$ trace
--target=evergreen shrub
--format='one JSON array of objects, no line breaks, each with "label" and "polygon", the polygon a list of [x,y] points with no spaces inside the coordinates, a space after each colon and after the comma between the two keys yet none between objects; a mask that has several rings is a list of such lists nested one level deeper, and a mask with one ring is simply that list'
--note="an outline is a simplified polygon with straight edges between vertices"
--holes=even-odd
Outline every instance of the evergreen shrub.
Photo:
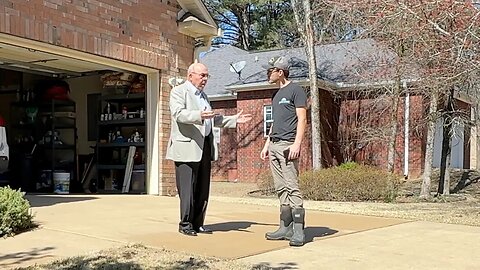
[{"label": "evergreen shrub", "polygon": [[17,233],[33,227],[34,226],[33,217],[30,212],[30,205],[28,201],[24,198],[24,193],[19,190],[14,190],[7,186],[8,187],[0,187],[0,237],[12,236]]}]

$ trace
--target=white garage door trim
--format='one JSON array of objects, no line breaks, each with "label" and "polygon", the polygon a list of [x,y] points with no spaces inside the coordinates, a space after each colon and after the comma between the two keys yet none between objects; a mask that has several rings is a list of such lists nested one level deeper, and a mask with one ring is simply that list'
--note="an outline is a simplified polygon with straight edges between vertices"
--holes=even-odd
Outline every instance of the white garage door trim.
[{"label": "white garage door trim", "polygon": [[41,42],[18,37],[2,33],[0,33],[0,42],[7,43],[11,45],[32,49],[61,56],[102,65],[106,65],[115,68],[138,73],[144,73],[147,77],[146,101],[147,103],[147,130],[148,134],[147,139],[146,167],[147,181],[147,193],[153,195],[159,195],[159,168],[158,164],[159,158],[158,138],[159,118],[158,110],[159,90],[159,82],[160,77],[159,70],[129,63],[109,58],[99,56],[75,50]]}]

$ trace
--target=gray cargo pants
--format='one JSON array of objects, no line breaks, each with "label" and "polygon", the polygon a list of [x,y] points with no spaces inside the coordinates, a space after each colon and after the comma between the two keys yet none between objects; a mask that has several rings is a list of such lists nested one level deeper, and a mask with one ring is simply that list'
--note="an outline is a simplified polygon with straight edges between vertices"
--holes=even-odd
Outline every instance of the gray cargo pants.
[{"label": "gray cargo pants", "polygon": [[288,156],[288,152],[286,150],[294,143],[287,141],[280,141],[276,142],[270,141],[269,146],[269,153],[270,167],[272,172],[275,188],[281,205],[288,205],[293,208],[303,207],[303,199],[299,189],[298,178],[299,171],[298,166],[298,159],[292,160],[287,160]]}]

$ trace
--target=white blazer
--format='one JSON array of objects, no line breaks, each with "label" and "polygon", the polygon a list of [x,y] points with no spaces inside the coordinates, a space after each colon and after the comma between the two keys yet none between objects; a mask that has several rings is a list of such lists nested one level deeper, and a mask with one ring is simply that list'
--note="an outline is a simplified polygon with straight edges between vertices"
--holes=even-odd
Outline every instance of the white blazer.
[{"label": "white blazer", "polygon": [[[197,98],[189,89],[187,82],[172,88],[170,95],[171,129],[170,138],[167,147],[166,158],[170,160],[181,162],[199,162],[202,156],[205,137],[205,126],[204,122],[201,118],[201,113],[202,109],[198,103]],[[218,115],[213,118],[213,123],[212,127],[236,128],[237,116],[224,116]],[[211,155],[213,160],[218,160],[218,147],[212,138],[212,151]],[[212,121],[212,119],[208,119],[207,121]]]}]

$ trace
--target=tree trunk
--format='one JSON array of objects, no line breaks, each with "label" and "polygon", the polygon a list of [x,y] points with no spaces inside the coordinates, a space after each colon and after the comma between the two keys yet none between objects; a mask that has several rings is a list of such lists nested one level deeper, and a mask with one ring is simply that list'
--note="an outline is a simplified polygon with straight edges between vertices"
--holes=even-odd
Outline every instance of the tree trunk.
[{"label": "tree trunk", "polygon": [[321,134],[320,105],[319,91],[318,86],[315,47],[315,38],[312,20],[312,14],[311,5],[309,0],[302,0],[303,14],[299,9],[299,5],[298,0],[291,0],[292,7],[294,12],[294,16],[300,33],[306,47],[306,53],[309,65],[310,94],[311,102],[311,115],[312,151],[312,165],[313,169],[318,169],[322,168],[322,157]]},{"label": "tree trunk", "polygon": [[446,183],[446,172],[448,172],[449,165],[450,161],[451,147],[451,121],[450,117],[446,116],[445,115],[443,125],[443,132],[441,158],[440,163],[439,182],[437,194],[444,194],[444,191]]},{"label": "tree trunk", "polygon": [[312,161],[313,169],[318,169],[322,168],[322,147],[321,136],[320,103],[320,96],[317,84],[317,74],[314,31],[313,27],[311,6],[309,0],[303,0],[303,4],[305,13],[306,43],[306,52],[308,59],[309,67],[310,91],[312,103],[311,111],[312,133]]},{"label": "tree trunk", "polygon": [[423,178],[420,195],[421,198],[430,198],[431,180],[432,170],[433,156],[433,152],[436,121],[437,119],[436,114],[437,112],[438,94],[435,90],[433,92],[430,99],[429,112],[427,126],[427,134],[425,155],[424,166]]},{"label": "tree trunk", "polygon": [[451,154],[451,148],[453,119],[452,115],[454,107],[453,106],[453,96],[454,92],[451,90],[447,98],[445,106],[445,114],[443,122],[443,130],[442,147],[440,167],[440,176],[438,190],[438,194],[449,195],[450,177],[449,170],[450,166]]},{"label": "tree trunk", "polygon": [[251,49],[250,48],[250,16],[249,18],[250,7],[249,5],[245,5],[232,10],[233,14],[238,18],[238,24],[239,28],[238,32],[239,36],[239,41],[242,49],[247,50]]},{"label": "tree trunk", "polygon": [[477,103],[474,108],[474,118],[475,128],[474,126],[475,133],[473,136],[473,140],[475,140],[476,147],[475,148],[476,154],[475,165],[475,169],[480,172],[480,157],[479,159],[480,151],[480,104]]},{"label": "tree trunk", "polygon": [[449,195],[450,193],[450,174],[451,156],[451,150],[447,156],[446,165],[446,167],[444,183],[443,191],[443,195]]},{"label": "tree trunk", "polygon": [[396,83],[394,92],[392,100],[392,107],[390,121],[390,136],[388,144],[387,170],[390,172],[394,172],[395,156],[396,140],[398,129],[398,123],[397,119],[399,98],[401,87],[401,82],[399,78]]}]

